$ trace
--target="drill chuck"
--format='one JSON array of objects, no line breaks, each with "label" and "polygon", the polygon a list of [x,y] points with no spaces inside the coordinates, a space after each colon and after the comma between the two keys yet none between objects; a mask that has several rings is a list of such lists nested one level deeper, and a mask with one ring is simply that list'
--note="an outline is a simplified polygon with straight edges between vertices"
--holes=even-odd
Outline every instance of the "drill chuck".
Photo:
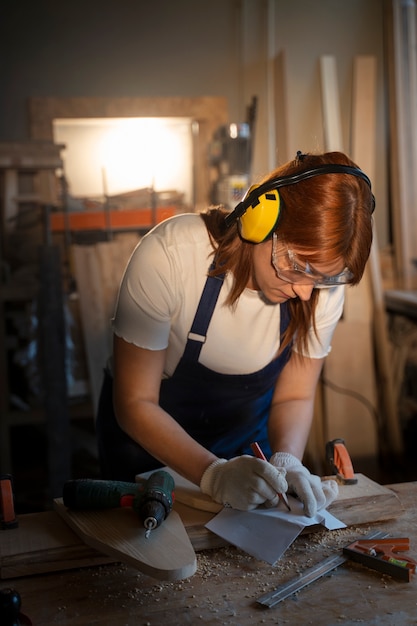
[{"label": "drill chuck", "polygon": [[149,531],[158,527],[167,517],[172,509],[174,497],[174,482],[172,476],[166,472],[160,470],[151,475],[146,486],[145,492],[139,504],[138,514],[143,521],[144,526],[147,530],[147,536],[149,536]]}]

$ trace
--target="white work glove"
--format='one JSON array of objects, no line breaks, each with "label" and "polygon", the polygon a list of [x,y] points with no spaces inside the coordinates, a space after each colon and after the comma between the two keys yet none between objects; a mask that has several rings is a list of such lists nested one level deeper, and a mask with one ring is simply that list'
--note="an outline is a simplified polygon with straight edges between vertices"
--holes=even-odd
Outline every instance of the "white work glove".
[{"label": "white work glove", "polygon": [[239,510],[250,510],[265,502],[268,506],[274,506],[278,504],[278,493],[285,493],[287,489],[287,483],[285,479],[285,469],[275,467],[266,461],[247,455],[243,455],[230,460],[222,459],[216,459],[205,471],[199,484],[202,492],[211,496],[213,500],[224,505],[228,505]]},{"label": "white work glove", "polygon": [[311,474],[298,458],[288,453],[279,452],[272,455],[270,459],[270,463],[279,469],[285,469],[289,490],[294,492],[303,503],[305,514],[309,517],[314,517],[319,510],[328,506],[334,501],[338,494],[338,486],[336,480],[331,480],[321,481],[320,477]]}]

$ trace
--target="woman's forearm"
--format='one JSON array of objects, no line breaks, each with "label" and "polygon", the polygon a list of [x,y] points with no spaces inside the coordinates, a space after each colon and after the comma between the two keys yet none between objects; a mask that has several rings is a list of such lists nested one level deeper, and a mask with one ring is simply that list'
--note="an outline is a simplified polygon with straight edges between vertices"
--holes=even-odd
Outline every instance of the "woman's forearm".
[{"label": "woman's forearm", "polygon": [[279,407],[272,408],[268,426],[268,434],[272,452],[288,452],[302,460],[311,427],[313,417],[314,403],[309,400],[293,400],[279,405]]},{"label": "woman's forearm", "polygon": [[128,408],[121,403],[115,403],[116,415],[124,416],[118,420],[121,427],[128,435],[154,457],[195,484],[199,484],[202,475],[210,463],[214,461],[217,457],[197,442],[174,420],[160,407],[148,401],[140,401],[133,407]]},{"label": "woman's forearm", "polygon": [[139,348],[115,336],[114,347],[114,357],[115,373],[113,385],[113,400],[116,417],[121,428],[136,442],[163,464],[168,466],[198,485],[205,470],[217,457],[197,442],[166,412],[159,405],[159,393],[165,356],[165,351],[151,351]]},{"label": "woman's forearm", "polygon": [[301,460],[307,443],[314,415],[314,406],[317,384],[323,364],[323,359],[300,359],[297,355],[293,356],[284,368],[278,380],[274,393],[270,411],[268,426],[268,433],[271,447],[273,452],[289,452]]}]

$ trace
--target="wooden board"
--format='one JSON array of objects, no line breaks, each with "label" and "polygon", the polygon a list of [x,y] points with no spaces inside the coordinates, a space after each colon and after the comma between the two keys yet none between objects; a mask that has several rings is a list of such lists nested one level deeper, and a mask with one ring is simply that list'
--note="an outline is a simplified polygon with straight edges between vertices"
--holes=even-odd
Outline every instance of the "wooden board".
[{"label": "wooden board", "polygon": [[383,521],[397,518],[404,513],[404,509],[399,498],[392,490],[373,481],[362,474],[355,474],[358,481],[357,485],[343,485],[339,486],[339,494],[337,499],[327,508],[333,515],[348,525],[364,524]]},{"label": "wooden board", "polygon": [[[402,513],[401,503],[393,491],[379,484],[359,472],[355,474],[358,481],[356,485],[339,485],[339,492],[337,500],[329,506],[329,511],[348,525],[366,523],[395,518]],[[218,513],[223,506],[215,502],[207,495],[202,493],[198,486],[185,479],[170,468],[165,468],[175,480],[175,494],[176,502],[188,507],[214,514]],[[186,527],[193,525],[193,518],[189,515],[184,521]]]},{"label": "wooden board", "polygon": [[[378,453],[378,439],[376,425],[373,417],[364,402],[359,402],[357,398],[362,396],[372,408],[377,406],[377,389],[375,375],[373,343],[373,314],[369,278],[366,273],[359,285],[346,289],[343,315],[336,328],[332,341],[332,349],[324,364],[324,380],[328,383],[323,387],[324,430],[328,440],[342,437],[347,443],[351,458],[376,458]],[[343,146],[341,127],[340,101],[335,58],[331,56],[321,57],[320,63],[325,151],[337,150],[349,153]],[[369,139],[366,126],[360,130]],[[367,88],[364,98],[369,97]],[[321,450],[325,450],[323,440]]]},{"label": "wooden board", "polygon": [[86,545],[53,510],[47,512],[26,514],[18,517],[18,528],[0,532],[0,578],[5,579],[90,566],[98,565],[114,561]]},{"label": "wooden board", "polygon": [[223,508],[222,505],[216,502],[209,496],[201,492],[200,488],[192,483],[170,468],[164,468],[170,473],[174,480],[175,484],[175,500],[192,508],[216,514]]},{"label": "wooden board", "polygon": [[[377,232],[374,227],[374,236],[365,276],[369,280],[372,297],[372,315],[374,335],[374,341],[380,397],[380,412],[383,417],[385,430],[391,452],[401,455],[403,447],[401,430],[398,412],[398,400],[395,396],[393,384],[392,347],[389,342],[388,323],[384,299]],[[374,181],[375,175],[376,145],[377,74],[376,58],[372,56],[357,56],[354,61],[352,120],[352,158]]]},{"label": "wooden board", "polygon": [[113,315],[119,286],[127,261],[140,238],[137,233],[118,234],[114,240],[91,245],[74,245],[70,248],[79,298],[81,320],[87,360],[91,397],[94,415],[96,415],[103,378],[103,369],[111,352],[112,340],[111,326],[110,322]]},{"label": "wooden board", "polygon": [[141,527],[136,513],[131,508],[121,508],[105,510],[72,511],[65,507],[61,499],[56,499],[54,503],[57,511],[68,524],[83,540],[86,544],[113,558],[129,565],[152,577],[164,580],[177,580],[191,576],[195,573],[197,566],[195,553],[180,517],[174,510],[160,527],[151,532],[149,538],[145,537],[145,529]]},{"label": "wooden board", "polygon": [[339,113],[337,103],[339,103],[339,92],[336,61],[336,57],[329,55],[320,56],[320,69],[321,95],[323,114],[324,145],[327,150],[343,151],[343,143],[341,117]]},{"label": "wooden board", "polygon": [[[362,524],[391,519],[399,516],[403,511],[401,502],[393,491],[373,481],[364,475],[357,472],[358,483],[354,485],[339,485],[339,495],[335,502],[330,505],[328,509],[335,516],[348,525],[355,524]],[[171,470],[169,470],[175,481],[175,487],[176,501],[193,508],[212,513],[217,513],[222,507],[200,491],[198,487],[187,481]],[[189,514],[188,520],[184,520],[186,527],[192,525],[192,518]]]},{"label": "wooden board", "polygon": [[[328,507],[329,512],[349,526],[380,522],[394,519],[404,514],[404,508],[398,496],[389,488],[382,486],[363,475],[357,473],[358,484],[354,485],[340,485],[338,499]],[[197,487],[193,488],[188,482],[181,479],[176,482],[176,499],[175,508],[181,516],[195,550],[200,550],[225,546],[227,542],[206,529],[205,525],[221,507],[199,491]],[[315,525],[304,529],[303,534],[313,533],[323,529],[324,527]]]}]

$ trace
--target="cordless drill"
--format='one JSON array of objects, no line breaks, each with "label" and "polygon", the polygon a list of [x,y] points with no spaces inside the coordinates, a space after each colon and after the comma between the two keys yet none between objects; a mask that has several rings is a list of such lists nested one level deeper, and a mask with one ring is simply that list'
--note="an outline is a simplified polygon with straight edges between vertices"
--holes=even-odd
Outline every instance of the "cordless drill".
[{"label": "cordless drill", "polygon": [[122,507],[132,507],[140,518],[146,531],[145,536],[149,537],[151,531],[159,526],[166,518],[172,509],[174,498],[174,491],[175,485],[172,476],[164,470],[157,470],[147,479],[142,478],[139,482],[133,483],[121,481],[114,481],[90,479],[76,479],[65,482],[63,490],[63,499],[64,505],[73,510],[102,509]]}]

